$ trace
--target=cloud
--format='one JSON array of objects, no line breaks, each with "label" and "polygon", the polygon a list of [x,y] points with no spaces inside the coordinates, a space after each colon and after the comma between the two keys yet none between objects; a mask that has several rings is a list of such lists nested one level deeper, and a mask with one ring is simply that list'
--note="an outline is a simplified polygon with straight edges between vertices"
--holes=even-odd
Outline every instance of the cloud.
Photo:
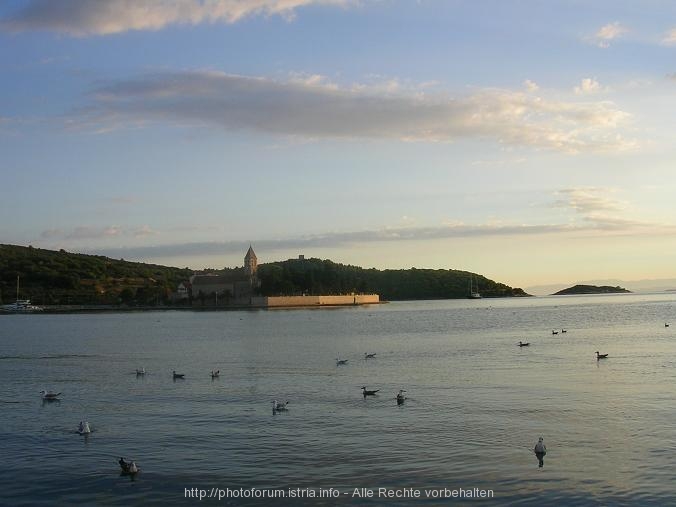
[{"label": "cloud", "polygon": [[564,197],[554,202],[554,207],[564,207],[573,209],[583,214],[612,211],[615,212],[624,209],[625,205],[618,200],[610,198],[608,194],[614,193],[610,190],[594,187],[577,187],[579,188],[562,189],[556,193]]},{"label": "cloud", "polygon": [[132,232],[132,233],[135,238],[144,237],[154,236],[160,233],[157,233],[159,232],[152,229],[147,225],[143,225],[142,227],[138,228]]},{"label": "cloud", "polygon": [[537,92],[539,89],[539,85],[533,81],[527,79],[523,82],[524,86],[528,92]]},{"label": "cloud", "polygon": [[[217,242],[198,242],[117,247],[88,248],[83,252],[106,255],[114,258],[141,259],[204,257],[242,253],[252,243],[257,250],[272,252],[300,251],[323,248],[334,248],[375,243],[389,243],[469,238],[490,238],[556,235],[569,237],[612,236],[633,236],[668,235],[676,233],[676,224],[651,222],[628,218],[625,214],[631,210],[629,204],[615,197],[616,190],[596,187],[578,187],[557,190],[555,200],[544,206],[569,210],[574,213],[572,220],[554,220],[549,223],[511,223],[507,221],[493,221],[477,224],[467,224],[452,218],[437,226],[421,226],[416,224],[416,219],[403,215],[395,226],[356,231],[329,232],[279,239],[263,238]],[[120,235],[130,237],[139,231],[148,231],[150,236],[155,234],[147,225],[138,229],[110,228]],[[74,234],[55,229],[53,234],[43,233],[43,239],[73,238]],[[87,238],[96,239],[104,236],[106,229],[93,229]],[[75,229],[83,236],[84,227]]]},{"label": "cloud", "polygon": [[128,236],[139,237],[144,237],[159,234],[152,230],[149,226],[145,225],[133,230],[120,226],[115,225],[107,226],[98,226],[80,225],[67,230],[59,228],[54,228],[43,231],[39,236],[44,239],[55,240],[97,240],[109,238]]},{"label": "cloud", "polygon": [[547,100],[530,94],[498,89],[481,90],[467,96],[453,97],[441,93],[429,94],[408,85],[400,87],[373,85],[338,86],[319,76],[293,77],[287,80],[243,76],[211,71],[149,73],[134,79],[106,83],[92,92],[90,103],[68,120],[73,126],[103,132],[116,128],[145,126],[158,123],[189,127],[199,126],[218,127],[229,130],[252,130],[274,135],[293,136],[306,139],[336,138],[393,139],[409,141],[448,142],[468,138],[493,140],[503,144],[528,146],[572,153],[587,151],[618,151],[635,147],[635,143],[624,139],[617,130],[631,116],[610,102],[568,102]]},{"label": "cloud", "polygon": [[655,223],[628,218],[622,216],[628,209],[628,204],[612,197],[614,190],[594,187],[578,187],[580,188],[564,189],[557,192],[562,198],[555,201],[551,206],[570,209],[574,211],[581,221],[593,230],[599,232],[610,232],[618,234],[645,234],[655,233],[659,231],[673,233],[675,227],[670,224]]},{"label": "cloud", "polygon": [[106,248],[91,249],[86,253],[95,253],[115,258],[136,259],[152,259],[186,257],[194,256],[203,257],[240,253],[246,250],[250,244],[254,244],[256,249],[267,252],[300,251],[315,248],[333,248],[374,243],[392,243],[404,241],[423,241],[464,238],[557,235],[586,235],[593,234],[634,235],[676,233],[676,226],[668,224],[656,224],[607,215],[587,213],[584,220],[578,223],[520,224],[493,223],[473,225],[452,221],[440,226],[424,227],[406,225],[372,230],[345,232],[333,232],[286,239],[269,239],[261,238],[250,241],[201,242],[132,247]]},{"label": "cloud", "polygon": [[194,256],[206,256],[239,253],[246,250],[250,244],[254,244],[256,249],[269,252],[315,248],[330,248],[349,245],[378,242],[417,241],[451,238],[545,234],[572,230],[570,225],[476,225],[451,224],[437,227],[416,227],[406,226],[351,232],[336,232],[283,239],[258,239],[251,241],[203,242],[133,247],[107,248],[89,250],[88,253],[97,253],[116,258],[152,258]]},{"label": "cloud", "polygon": [[665,36],[662,41],[662,44],[668,46],[676,45],[676,28],[672,28]]},{"label": "cloud", "polygon": [[170,25],[196,25],[204,23],[235,23],[250,16],[261,15],[271,16],[276,15],[289,19],[293,18],[298,8],[311,5],[346,5],[356,0],[107,0],[103,1],[91,0],[30,0],[27,5],[9,17],[1,21],[0,27],[13,31],[45,30],[76,36],[105,35],[135,30],[159,30]]},{"label": "cloud", "polygon": [[603,26],[596,32],[594,36],[589,39],[590,40],[599,47],[604,48],[608,48],[611,42],[621,37],[625,34],[629,32],[629,30],[618,22],[614,22]]},{"label": "cloud", "polygon": [[602,88],[599,82],[592,78],[585,78],[581,80],[580,86],[574,86],[574,93],[578,95],[591,94],[596,93],[602,90]]}]

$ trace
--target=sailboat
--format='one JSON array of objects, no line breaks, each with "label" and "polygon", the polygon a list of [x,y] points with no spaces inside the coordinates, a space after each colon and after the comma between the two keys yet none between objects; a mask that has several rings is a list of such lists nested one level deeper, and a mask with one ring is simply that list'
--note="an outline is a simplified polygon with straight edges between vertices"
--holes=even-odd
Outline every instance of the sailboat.
[{"label": "sailboat", "polygon": [[42,311],[44,309],[38,306],[32,305],[29,299],[19,299],[19,282],[20,278],[17,274],[17,279],[16,298],[15,303],[2,306],[2,311],[14,313],[26,313]]},{"label": "sailboat", "polygon": [[478,290],[478,280],[476,289],[474,288],[473,279],[473,275],[470,275],[470,278],[469,293],[467,297],[470,299],[481,299],[482,297]]}]

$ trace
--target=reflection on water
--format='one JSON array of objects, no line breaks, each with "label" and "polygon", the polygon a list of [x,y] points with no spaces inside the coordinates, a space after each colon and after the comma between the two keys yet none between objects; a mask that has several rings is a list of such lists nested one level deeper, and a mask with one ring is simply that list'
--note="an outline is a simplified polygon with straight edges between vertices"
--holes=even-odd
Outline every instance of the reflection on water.
[{"label": "reflection on water", "polygon": [[[615,296],[401,303],[330,311],[310,310],[193,313],[185,312],[79,315],[9,315],[0,317],[0,448],[12,467],[0,474],[0,505],[97,504],[116,505],[195,504],[185,496],[185,488],[338,488],[345,493],[357,488],[492,488],[498,504],[635,505],[676,505],[673,416],[676,405],[676,328],[663,326],[674,319],[675,296]],[[137,461],[142,470],[134,481],[119,475],[118,456]],[[541,455],[535,468],[533,445],[542,434],[547,438],[547,467]],[[41,403],[40,389],[62,392],[60,401]],[[82,419],[96,431],[83,437],[72,431]],[[388,500],[350,499],[350,503],[387,506]],[[269,411],[274,399],[290,402],[287,411]],[[396,404],[399,390],[407,391],[405,405]],[[610,354],[603,362],[596,361],[595,350]],[[363,385],[378,395],[363,397]],[[363,360],[366,353],[377,353],[375,360]],[[337,368],[335,357],[350,360]],[[186,378],[173,379],[174,369]],[[216,382],[210,372],[221,369]],[[147,373],[135,374],[141,364]],[[552,336],[551,329],[567,330]]]}]

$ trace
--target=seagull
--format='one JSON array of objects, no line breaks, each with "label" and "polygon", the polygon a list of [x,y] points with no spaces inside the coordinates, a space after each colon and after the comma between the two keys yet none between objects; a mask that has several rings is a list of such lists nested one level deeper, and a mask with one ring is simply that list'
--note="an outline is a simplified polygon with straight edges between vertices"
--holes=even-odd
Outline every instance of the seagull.
[{"label": "seagull", "polygon": [[273,413],[273,414],[277,412],[288,411],[287,406],[289,402],[289,401],[283,402],[285,403],[279,402],[278,403],[276,399],[272,401],[273,409],[272,407]]},{"label": "seagull", "polygon": [[140,471],[140,468],[136,465],[135,461],[126,462],[121,456],[118,462],[120,466],[122,475],[134,475]]},{"label": "seagull", "polygon": [[518,346],[522,347],[527,346],[529,346],[529,342],[522,342],[520,341],[518,345]]},{"label": "seagull", "polygon": [[406,398],[404,394],[402,393],[407,392],[404,390],[400,390],[396,397],[397,403],[397,405],[402,405],[404,402]]},{"label": "seagull", "polygon": [[558,333],[558,331],[552,330],[552,335],[557,335]]},{"label": "seagull", "polygon": [[665,323],[664,325],[665,329],[667,327],[669,327],[669,323]]},{"label": "seagull", "polygon": [[598,350],[597,352],[596,350],[597,360],[608,358],[608,354],[600,354]]},{"label": "seagull", "polygon": [[379,393],[379,390],[367,390],[365,386],[362,387],[364,397],[369,396],[375,396],[378,391]]},{"label": "seagull", "polygon": [[546,447],[543,441],[543,437],[539,437],[539,439],[534,448],[534,452],[539,462],[539,467],[543,467],[544,463],[544,457],[546,454]]},{"label": "seagull", "polygon": [[79,434],[84,435],[91,433],[91,430],[88,422],[84,421],[85,422],[81,421],[80,422],[78,426],[78,430],[77,430]]},{"label": "seagull", "polygon": [[145,375],[146,371],[143,367],[139,369],[136,369],[136,375]]},{"label": "seagull", "polygon": [[336,366],[345,365],[349,362],[348,361],[347,359],[342,359],[336,358]]},{"label": "seagull", "polygon": [[58,396],[62,395],[59,391],[59,393],[55,393],[50,391],[42,390],[40,392],[44,401],[58,401]]},{"label": "seagull", "polygon": [[185,375],[183,374],[177,374],[174,369],[173,372],[173,379],[183,379]]},{"label": "seagull", "polygon": [[534,448],[534,452],[537,453],[542,453],[543,455],[546,454],[546,447],[543,441],[543,437],[539,437],[538,441],[535,446]]},{"label": "seagull", "polygon": [[567,333],[567,330],[566,329],[562,329],[561,332],[562,333]]},{"label": "seagull", "polygon": [[364,353],[364,359],[368,359],[375,358],[376,354],[377,353]]},{"label": "seagull", "polygon": [[217,371],[212,370],[211,373],[212,380],[214,378],[218,378],[220,375],[220,370],[215,370]]}]

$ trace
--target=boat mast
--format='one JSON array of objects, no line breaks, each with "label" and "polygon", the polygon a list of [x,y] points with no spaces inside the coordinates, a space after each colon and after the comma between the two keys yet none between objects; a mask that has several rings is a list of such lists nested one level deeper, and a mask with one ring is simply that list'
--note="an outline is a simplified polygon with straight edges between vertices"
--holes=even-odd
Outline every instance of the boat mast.
[{"label": "boat mast", "polygon": [[19,276],[17,273],[17,280],[16,297],[17,302],[19,299]]}]

